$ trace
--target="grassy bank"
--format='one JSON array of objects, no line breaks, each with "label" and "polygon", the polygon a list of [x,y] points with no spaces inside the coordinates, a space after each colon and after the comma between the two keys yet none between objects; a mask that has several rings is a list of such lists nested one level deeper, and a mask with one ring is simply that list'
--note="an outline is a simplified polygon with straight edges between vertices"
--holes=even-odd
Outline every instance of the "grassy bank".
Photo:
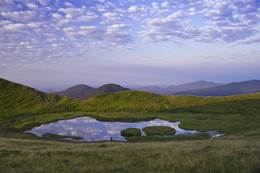
[{"label": "grassy bank", "polygon": [[92,172],[194,172],[243,172],[247,173],[260,171],[260,140],[253,138],[245,140],[230,136],[217,139],[207,140],[181,141],[142,143],[117,143],[113,142],[101,143],[82,143],[24,139],[10,138],[0,137],[0,170],[3,172]]}]

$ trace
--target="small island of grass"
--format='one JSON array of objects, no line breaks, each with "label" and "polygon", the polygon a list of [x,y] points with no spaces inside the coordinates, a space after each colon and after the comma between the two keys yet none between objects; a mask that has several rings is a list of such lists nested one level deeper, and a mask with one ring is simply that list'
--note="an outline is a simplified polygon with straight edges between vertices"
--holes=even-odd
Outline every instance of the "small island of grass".
[{"label": "small island of grass", "polygon": [[125,137],[136,136],[141,136],[141,130],[137,128],[128,128],[126,129],[125,129],[121,131],[121,135]]},{"label": "small island of grass", "polygon": [[158,136],[168,135],[172,135],[176,133],[176,130],[174,128],[166,126],[151,126],[143,128],[143,130],[147,136],[160,135]]},{"label": "small island of grass", "polygon": [[46,133],[42,135],[42,137],[57,138],[63,138],[61,139],[66,138],[68,138],[76,140],[80,140],[85,138],[83,138],[78,136],[73,136],[59,135],[50,133]]}]

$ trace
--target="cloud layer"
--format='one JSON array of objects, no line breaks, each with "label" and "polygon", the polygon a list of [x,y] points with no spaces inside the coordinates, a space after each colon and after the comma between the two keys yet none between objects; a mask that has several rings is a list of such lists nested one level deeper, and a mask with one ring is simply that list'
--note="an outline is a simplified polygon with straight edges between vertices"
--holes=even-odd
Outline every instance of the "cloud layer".
[{"label": "cloud layer", "polygon": [[28,0],[23,1],[13,0],[0,0],[0,55],[1,59],[19,59],[21,61],[33,61],[37,62],[46,61],[56,57],[74,57],[83,54],[88,54],[95,49],[108,49],[112,48],[123,49],[133,49],[140,46],[140,43],[149,43],[168,42],[180,44],[187,40],[198,42],[211,43],[242,44],[248,44],[260,42],[259,28],[260,14],[260,0],[219,0],[215,1],[211,0],[179,0],[143,1],[132,0],[124,1],[123,0],[115,1],[102,0],[94,1]]}]

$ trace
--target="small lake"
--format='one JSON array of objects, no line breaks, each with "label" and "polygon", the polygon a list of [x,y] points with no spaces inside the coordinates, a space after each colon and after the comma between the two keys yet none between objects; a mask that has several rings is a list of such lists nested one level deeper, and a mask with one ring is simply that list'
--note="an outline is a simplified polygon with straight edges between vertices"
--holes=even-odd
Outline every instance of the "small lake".
[{"label": "small lake", "polygon": [[[128,128],[137,128],[141,129],[148,126],[169,126],[175,129],[176,131],[175,135],[191,135],[203,133],[195,130],[186,130],[179,128],[180,122],[170,122],[165,120],[159,119],[155,119],[150,121],[140,122],[128,123],[130,122],[107,122],[99,121],[93,118],[87,117],[78,117],[73,119],[65,120],[61,120],[57,122],[42,125],[34,128],[29,131],[25,131],[38,135],[36,136],[41,136],[46,133],[50,133],[54,134],[70,136],[79,136],[85,138],[77,141],[98,141],[111,140],[111,136],[113,140],[126,141],[125,137],[121,136],[121,130]],[[210,137],[212,138],[217,137],[223,135],[213,131],[209,131]],[[144,132],[142,130],[142,135],[145,136]]]}]

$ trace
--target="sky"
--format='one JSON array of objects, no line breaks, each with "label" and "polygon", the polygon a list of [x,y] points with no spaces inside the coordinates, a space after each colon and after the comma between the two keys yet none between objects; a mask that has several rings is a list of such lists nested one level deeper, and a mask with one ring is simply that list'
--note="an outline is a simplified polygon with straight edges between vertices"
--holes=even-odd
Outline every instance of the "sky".
[{"label": "sky", "polygon": [[260,0],[254,0],[125,0],[0,0],[0,77],[40,89],[55,89],[67,87],[77,84],[100,85],[108,83],[115,83],[123,85],[170,85],[202,80],[225,83],[255,79],[260,79]]}]

